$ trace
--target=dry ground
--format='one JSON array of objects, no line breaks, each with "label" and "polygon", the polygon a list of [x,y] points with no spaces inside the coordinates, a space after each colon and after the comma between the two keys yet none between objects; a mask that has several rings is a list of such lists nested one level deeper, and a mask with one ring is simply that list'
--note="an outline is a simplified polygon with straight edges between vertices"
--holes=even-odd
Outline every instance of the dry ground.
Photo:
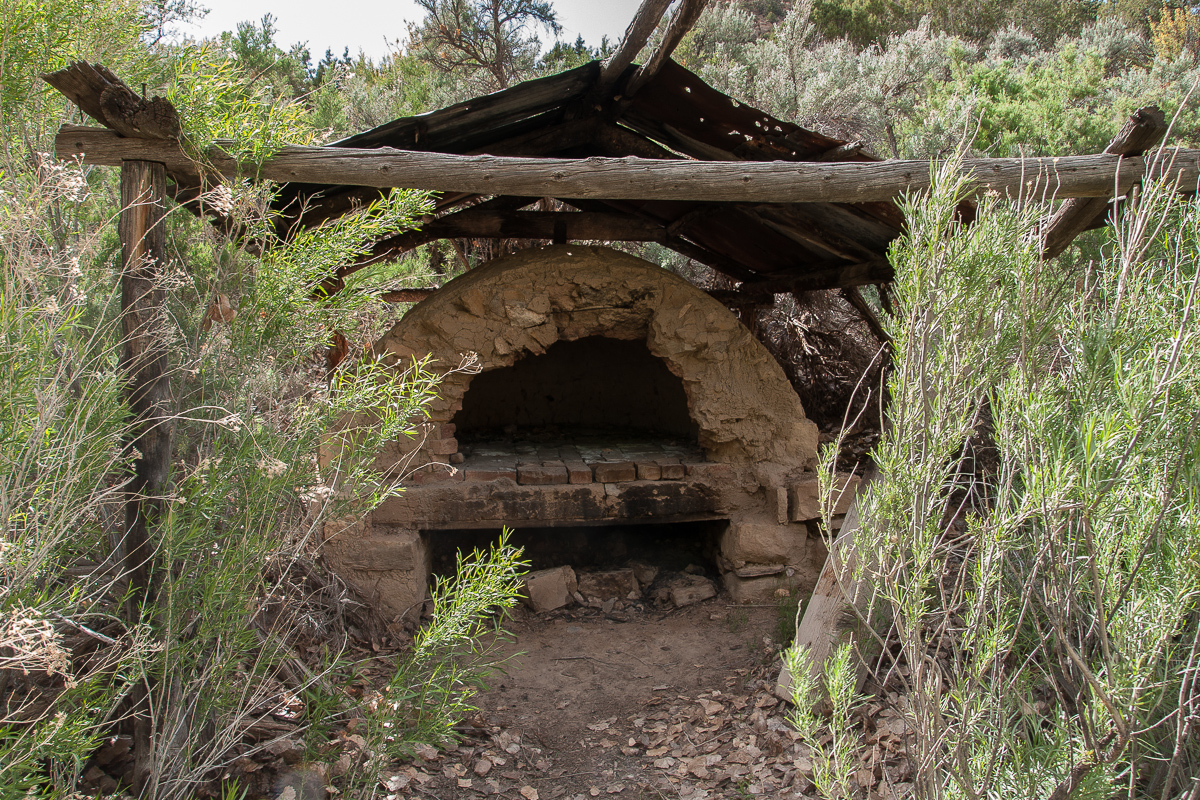
[{"label": "dry ground", "polygon": [[596,797],[643,798],[792,797],[809,788],[807,751],[783,721],[784,710],[772,694],[777,662],[774,638],[779,611],[772,607],[736,607],[719,598],[673,611],[644,610],[613,614],[577,607],[539,616],[519,611],[510,628],[516,639],[503,647],[512,660],[491,691],[479,698],[481,712],[473,732],[455,751],[430,751],[398,771],[389,788],[397,797],[477,798],[491,796],[529,800]]}]

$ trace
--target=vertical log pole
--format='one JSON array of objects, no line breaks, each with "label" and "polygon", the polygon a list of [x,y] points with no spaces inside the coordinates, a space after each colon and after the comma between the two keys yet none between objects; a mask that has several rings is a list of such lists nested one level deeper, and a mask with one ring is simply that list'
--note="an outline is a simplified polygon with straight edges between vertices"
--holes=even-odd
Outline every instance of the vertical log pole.
[{"label": "vertical log pole", "polygon": [[124,163],[121,174],[122,211],[119,226],[124,265],[121,282],[123,348],[121,368],[128,377],[127,400],[133,417],[129,445],[135,457],[133,478],[127,489],[125,512],[126,529],[123,566],[132,590],[130,613],[140,619],[142,603],[154,601],[154,548],[149,531],[162,506],[162,497],[168,475],[170,456],[170,398],[166,342],[161,330],[165,317],[164,297],[161,285],[165,246],[163,220],[165,209],[165,166],[155,162],[131,161]]},{"label": "vertical log pole", "polygon": [[[122,554],[122,573],[128,580],[127,618],[132,625],[142,622],[155,599],[158,578],[155,566],[157,543],[152,533],[163,506],[163,497],[169,473],[171,445],[170,400],[167,341],[163,328],[166,317],[161,279],[165,260],[165,165],[147,161],[126,161],[121,170],[121,211],[119,226],[124,269],[121,280],[123,350],[120,367],[128,378],[127,399],[131,413],[131,427],[127,445],[134,458],[134,473],[125,495],[125,527]],[[151,773],[153,721],[151,715],[149,683],[145,682],[133,694],[135,765],[133,779],[135,792],[141,793]]]}]

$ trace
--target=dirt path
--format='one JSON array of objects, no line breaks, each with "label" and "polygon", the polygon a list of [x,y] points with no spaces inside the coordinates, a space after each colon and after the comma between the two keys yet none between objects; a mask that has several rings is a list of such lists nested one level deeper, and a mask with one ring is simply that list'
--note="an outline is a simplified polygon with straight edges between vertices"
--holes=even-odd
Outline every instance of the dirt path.
[{"label": "dirt path", "polygon": [[520,611],[510,627],[517,639],[503,647],[506,655],[518,653],[490,692],[480,697],[480,727],[457,749],[405,766],[391,785],[397,797],[477,798],[491,796],[528,800],[574,800],[593,797],[638,798],[795,797],[808,786],[806,749],[785,724],[772,692],[776,655],[773,639],[778,613],[774,608],[731,607],[721,598],[669,612],[650,610],[613,614],[577,607],[540,616]]}]

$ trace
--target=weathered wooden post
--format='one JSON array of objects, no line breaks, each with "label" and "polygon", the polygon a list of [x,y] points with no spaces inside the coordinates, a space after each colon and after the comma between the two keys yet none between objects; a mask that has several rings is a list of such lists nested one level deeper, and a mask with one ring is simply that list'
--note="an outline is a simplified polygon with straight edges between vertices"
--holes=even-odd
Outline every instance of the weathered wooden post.
[{"label": "weathered wooden post", "polygon": [[[155,600],[157,584],[155,523],[163,510],[163,496],[169,473],[171,446],[171,419],[167,337],[163,328],[166,317],[163,291],[161,286],[165,249],[165,165],[153,161],[126,161],[121,168],[121,214],[119,224],[123,261],[121,292],[123,347],[120,367],[128,377],[127,396],[132,418],[128,446],[134,458],[134,474],[126,489],[122,571],[128,582],[126,615],[131,624],[142,622]],[[142,684],[134,693],[134,788],[140,795],[152,771],[153,734],[149,686]]]},{"label": "weathered wooden post", "polygon": [[126,161],[121,170],[121,213],[119,226],[124,268],[121,279],[121,293],[123,346],[121,369],[128,377],[127,398],[133,421],[128,445],[134,457],[134,474],[126,492],[123,573],[130,577],[130,619],[140,619],[143,605],[154,600],[155,576],[153,566],[155,548],[150,534],[155,518],[162,510],[162,498],[169,472],[171,420],[167,338],[162,329],[165,318],[164,294],[161,287],[165,245],[165,165],[156,162]]},{"label": "weathered wooden post", "polygon": [[[121,210],[118,229],[122,248],[121,301],[122,351],[119,365],[127,380],[126,395],[131,417],[125,452],[133,457],[133,471],[124,496],[124,528],[120,555],[121,575],[127,586],[125,617],[132,626],[142,623],[152,613],[159,577],[156,565],[158,539],[153,532],[163,507],[170,466],[172,417],[165,298],[162,286],[165,262],[166,165],[160,162],[144,160],[121,161]],[[76,63],[61,71],[42,77],[104,125],[131,139],[179,140],[180,124],[176,111],[167,100],[140,97],[108,70],[99,65]],[[151,686],[144,682],[132,692],[134,728],[134,791],[141,794],[152,772],[153,760]]]}]

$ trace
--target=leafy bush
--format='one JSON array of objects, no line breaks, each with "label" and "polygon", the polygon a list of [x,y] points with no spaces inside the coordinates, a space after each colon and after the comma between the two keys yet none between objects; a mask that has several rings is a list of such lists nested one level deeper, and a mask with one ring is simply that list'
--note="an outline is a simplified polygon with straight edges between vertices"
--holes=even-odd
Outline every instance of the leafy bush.
[{"label": "leafy bush", "polygon": [[[1200,443],[1196,313],[1200,308],[1200,205],[1153,184],[1133,198],[1101,261],[1076,276],[1040,259],[1033,213],[987,202],[974,225],[964,229],[954,218],[962,190],[949,169],[940,174],[931,196],[906,202],[909,231],[892,251],[900,313],[889,323],[895,354],[887,434],[873,453],[880,475],[859,504],[863,527],[856,539],[858,561],[875,592],[875,618],[891,620],[889,654],[899,663],[919,797],[1038,796],[1060,797],[1177,796],[1200,765],[1200,749],[1182,721],[1196,713],[1195,664],[1200,648]],[[994,432],[994,459],[971,444],[985,425]],[[837,737],[825,760],[838,764]],[[801,722],[809,698],[800,684]]]}]

